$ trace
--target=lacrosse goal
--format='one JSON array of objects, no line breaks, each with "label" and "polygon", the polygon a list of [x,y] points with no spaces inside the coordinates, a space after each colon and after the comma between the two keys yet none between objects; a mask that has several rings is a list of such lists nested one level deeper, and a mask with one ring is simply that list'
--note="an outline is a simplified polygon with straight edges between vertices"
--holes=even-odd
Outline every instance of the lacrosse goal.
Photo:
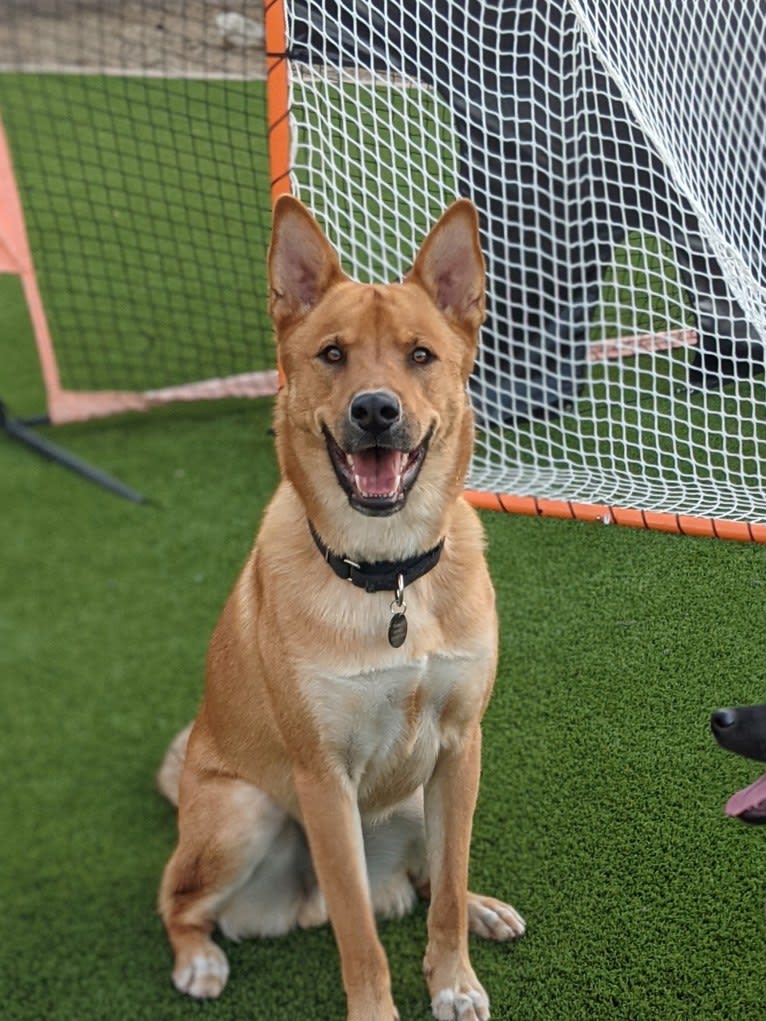
[{"label": "lacrosse goal", "polygon": [[185,398],[272,393],[277,385],[263,271],[272,196],[291,190],[314,211],[353,276],[363,280],[400,278],[428,227],[458,194],[471,198],[480,210],[490,309],[470,390],[480,428],[469,486],[478,505],[680,531],[766,540],[766,382],[766,149],[766,14],[758,4],[580,0],[278,0],[88,0],[8,0],[10,15],[0,27],[1,107],[16,173],[0,144],[0,268],[20,273],[35,318],[52,419],[63,421]]}]

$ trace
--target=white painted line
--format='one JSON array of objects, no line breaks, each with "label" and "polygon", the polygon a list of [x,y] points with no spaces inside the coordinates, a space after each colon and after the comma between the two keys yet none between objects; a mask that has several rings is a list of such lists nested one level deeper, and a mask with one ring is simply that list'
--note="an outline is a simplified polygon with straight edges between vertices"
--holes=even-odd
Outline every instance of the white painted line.
[{"label": "white painted line", "polygon": [[124,68],[42,63],[20,62],[16,63],[0,62],[0,73],[23,73],[77,75],[93,75],[119,77],[181,80],[266,81],[265,71],[260,68],[249,74],[210,71],[201,69],[169,70],[129,67]]}]

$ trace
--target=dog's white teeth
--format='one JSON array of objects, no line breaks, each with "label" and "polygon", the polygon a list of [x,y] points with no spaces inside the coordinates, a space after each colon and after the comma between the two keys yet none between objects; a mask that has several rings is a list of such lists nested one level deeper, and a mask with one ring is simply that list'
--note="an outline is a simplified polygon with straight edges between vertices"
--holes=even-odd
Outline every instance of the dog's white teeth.
[{"label": "dog's white teeth", "polygon": [[354,460],[352,455],[350,454],[346,454],[346,460],[349,467],[353,468],[354,464]]},{"label": "dog's white teeth", "polygon": [[392,498],[396,497],[399,491],[399,484],[397,481],[397,486],[388,492],[381,492],[371,491],[363,488],[360,477],[357,475],[354,476],[354,483],[357,490],[361,496],[366,497],[382,498],[383,499]]}]

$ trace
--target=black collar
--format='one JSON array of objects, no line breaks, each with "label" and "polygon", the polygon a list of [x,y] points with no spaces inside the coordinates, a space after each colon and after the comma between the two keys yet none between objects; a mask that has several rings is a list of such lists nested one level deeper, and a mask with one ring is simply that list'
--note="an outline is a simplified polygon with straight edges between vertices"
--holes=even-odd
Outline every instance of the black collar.
[{"label": "black collar", "polygon": [[444,543],[443,537],[437,545],[427,552],[396,562],[384,561],[356,563],[349,558],[332,553],[319,536],[310,520],[309,529],[316,545],[323,557],[341,579],[346,580],[370,593],[382,591],[397,591],[399,587],[407,586],[430,571],[439,561]]}]

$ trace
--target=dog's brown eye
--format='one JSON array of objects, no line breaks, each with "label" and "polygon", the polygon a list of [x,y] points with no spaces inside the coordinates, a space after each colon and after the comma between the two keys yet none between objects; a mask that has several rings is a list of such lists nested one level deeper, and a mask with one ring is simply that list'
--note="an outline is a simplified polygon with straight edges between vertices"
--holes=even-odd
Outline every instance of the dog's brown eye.
[{"label": "dog's brown eye", "polygon": [[427,347],[419,346],[414,348],[410,355],[410,359],[414,364],[422,366],[431,363],[435,358],[435,356]]},{"label": "dog's brown eye", "polygon": [[342,363],[345,359],[345,355],[343,351],[338,345],[331,344],[320,350],[318,357],[329,364],[337,365]]}]

